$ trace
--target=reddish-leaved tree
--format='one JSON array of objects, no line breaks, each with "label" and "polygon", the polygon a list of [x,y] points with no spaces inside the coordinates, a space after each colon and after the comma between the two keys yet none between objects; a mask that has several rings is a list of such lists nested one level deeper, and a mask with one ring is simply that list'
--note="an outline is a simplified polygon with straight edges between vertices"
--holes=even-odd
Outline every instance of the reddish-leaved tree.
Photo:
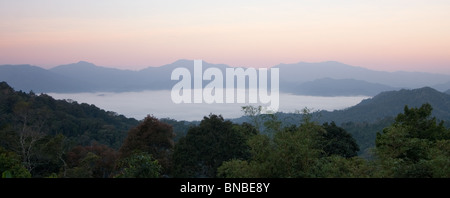
[{"label": "reddish-leaved tree", "polygon": [[128,135],[119,151],[120,153],[120,157],[123,158],[130,156],[134,152],[146,152],[152,155],[159,163],[163,169],[163,174],[170,172],[171,162],[171,156],[173,151],[174,145],[173,139],[175,135],[173,132],[173,128],[169,125],[160,121],[156,118],[152,116],[147,116],[142,123],[141,123],[136,127],[131,129],[128,133]]}]

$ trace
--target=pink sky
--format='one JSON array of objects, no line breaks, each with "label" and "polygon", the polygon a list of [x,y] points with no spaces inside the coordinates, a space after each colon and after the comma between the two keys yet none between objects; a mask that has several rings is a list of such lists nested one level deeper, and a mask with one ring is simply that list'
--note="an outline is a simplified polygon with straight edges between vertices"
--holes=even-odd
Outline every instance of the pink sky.
[{"label": "pink sky", "polygon": [[359,0],[273,1],[269,0],[257,1],[187,1],[123,1],[101,0],[93,2],[85,0],[70,1],[45,0],[41,1],[13,0],[0,1],[0,64],[31,64],[48,68],[63,64],[73,63],[82,60],[98,65],[126,69],[140,69],[150,66],[158,66],[171,63],[179,59],[202,59],[207,62],[227,64],[233,66],[268,67],[283,63],[335,61],[376,70],[397,71],[421,71],[450,74],[450,2],[442,0],[430,1],[421,0],[373,1]]}]

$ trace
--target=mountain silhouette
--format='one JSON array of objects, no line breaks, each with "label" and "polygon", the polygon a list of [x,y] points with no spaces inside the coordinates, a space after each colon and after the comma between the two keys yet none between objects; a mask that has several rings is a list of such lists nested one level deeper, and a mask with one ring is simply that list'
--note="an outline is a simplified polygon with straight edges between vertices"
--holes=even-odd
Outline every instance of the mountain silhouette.
[{"label": "mountain silhouette", "polygon": [[[158,67],[149,67],[136,71],[111,68],[100,66],[84,61],[72,64],[62,65],[49,69],[44,69],[37,66],[25,65],[0,65],[0,81],[5,81],[17,90],[40,92],[72,93],[77,92],[122,92],[152,90],[169,90],[179,81],[171,80],[171,74],[174,69],[184,67],[190,71],[192,79],[194,78],[194,61],[183,59]],[[330,61],[318,63],[307,63],[303,62],[292,64],[280,64],[272,68],[279,68],[280,74],[279,79],[281,92],[307,95],[328,96],[344,96],[365,95],[372,96],[382,91],[395,90],[406,88],[410,89],[428,86],[443,91],[450,89],[450,75],[415,72],[393,72],[375,71],[359,67],[352,66],[337,62]],[[225,70],[233,67],[223,64],[213,64],[203,61],[203,71],[211,67],[217,68],[225,75]],[[203,86],[209,83],[205,80]],[[269,74],[269,83],[271,79]]]},{"label": "mountain silhouette", "polygon": [[319,112],[321,121],[334,121],[337,123],[342,123],[351,121],[356,122],[368,122],[370,123],[388,117],[394,117],[398,114],[403,112],[405,106],[419,108],[422,104],[429,103],[433,108],[433,116],[441,120],[450,120],[450,95],[438,91],[429,87],[423,87],[423,88],[408,90],[409,89],[404,89],[396,91],[391,91],[383,92],[371,98],[364,100],[358,104],[345,110],[327,111],[323,111]]},{"label": "mountain silhouette", "polygon": [[324,78],[302,83],[293,83],[290,85],[283,86],[282,89],[288,92],[290,91],[294,94],[304,95],[319,96],[362,96],[360,95],[369,96],[373,96],[381,92],[386,91],[396,90],[396,88],[376,83],[370,83],[362,80],[348,79],[340,79]]}]

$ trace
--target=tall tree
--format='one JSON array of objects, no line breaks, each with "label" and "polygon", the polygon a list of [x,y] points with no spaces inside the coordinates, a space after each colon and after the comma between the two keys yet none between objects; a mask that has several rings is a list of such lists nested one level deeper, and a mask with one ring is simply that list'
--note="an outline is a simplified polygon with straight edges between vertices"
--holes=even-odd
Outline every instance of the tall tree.
[{"label": "tall tree", "polygon": [[377,134],[375,151],[377,158],[376,162],[379,168],[377,172],[377,176],[384,177],[440,177],[444,175],[450,175],[450,170],[441,167],[450,166],[449,153],[446,149],[450,147],[449,130],[444,127],[443,122],[437,123],[436,118],[431,118],[432,107],[428,104],[424,104],[419,108],[409,108],[406,106],[403,113],[399,114],[396,118],[394,124],[384,129],[382,133]]},{"label": "tall tree", "polygon": [[400,113],[395,120],[394,126],[405,127],[408,131],[410,137],[424,139],[432,140],[450,139],[450,134],[445,133],[444,121],[440,121],[439,124],[435,117],[431,117],[433,108],[430,104],[426,103],[419,108],[408,108],[408,106],[405,106],[404,113]]},{"label": "tall tree", "polygon": [[[193,127],[187,133],[186,137],[181,138],[175,148],[173,159],[174,161],[174,177],[215,177],[217,172],[217,168],[225,161],[232,159],[247,159],[249,155],[248,151],[247,140],[248,137],[255,133],[255,129],[247,125],[236,127],[229,121],[225,121],[222,116],[214,115],[212,114],[207,117],[204,117],[199,126]],[[242,130],[248,130],[247,132],[243,132]]]},{"label": "tall tree", "polygon": [[[238,178],[243,177],[269,178],[316,177],[359,177],[369,172],[370,170],[364,160],[356,157],[350,158],[356,155],[358,148],[353,138],[346,131],[332,123],[328,124],[320,125],[313,121],[310,113],[308,109],[304,109],[302,121],[299,127],[293,125],[282,129],[277,125],[273,128],[275,133],[272,139],[267,135],[263,135],[259,134],[251,137],[248,142],[250,149],[251,156],[249,160],[234,159],[223,163],[218,169],[218,177],[224,177]],[[271,124],[269,119],[265,124]]]},{"label": "tall tree", "polygon": [[114,177],[121,178],[156,178],[160,177],[161,167],[156,159],[155,161],[150,154],[143,152],[136,152],[125,158],[120,160],[118,165],[118,169],[120,169],[119,173]]},{"label": "tall tree", "polygon": [[22,160],[28,170],[28,171],[32,172],[36,165],[35,157],[37,152],[36,146],[38,141],[46,135],[43,131],[44,124],[46,120],[44,119],[46,116],[39,112],[35,110],[31,109],[32,102],[21,101],[16,104],[14,108],[14,112],[18,121],[19,125],[16,125],[16,130],[18,134],[18,144],[20,151],[18,152],[22,155]]},{"label": "tall tree", "polygon": [[106,178],[111,176],[114,172],[115,165],[118,158],[118,152],[111,148],[105,145],[95,144],[89,146],[77,146],[67,153],[67,170],[63,170],[61,177],[67,177],[98,178]]},{"label": "tall tree", "polygon": [[31,177],[31,175],[29,171],[23,166],[20,160],[20,158],[16,153],[9,151],[8,151],[2,147],[0,147],[0,173],[2,177],[11,178],[27,178]]},{"label": "tall tree", "polygon": [[342,128],[337,126],[334,122],[329,123],[331,124],[325,123],[324,122],[323,127],[326,131],[323,136],[324,136],[323,143],[324,144],[323,148],[325,153],[329,156],[334,155],[338,155],[347,158],[349,158],[357,156],[357,152],[359,151],[359,147],[355,140],[346,130]]},{"label": "tall tree", "polygon": [[122,159],[130,156],[135,152],[145,152],[150,154],[157,160],[162,167],[164,174],[170,172],[171,166],[171,158],[174,146],[174,142],[173,139],[175,135],[173,132],[173,128],[169,125],[160,121],[156,118],[151,116],[147,116],[142,123],[141,123],[136,127],[131,129],[128,133],[128,135],[119,151]]},{"label": "tall tree", "polygon": [[258,131],[261,130],[263,119],[263,118],[261,115],[262,110],[262,106],[252,106],[250,105],[246,106],[240,107],[243,112],[245,117],[246,115],[250,120],[251,123]]},{"label": "tall tree", "polygon": [[302,123],[299,127],[294,126],[286,127],[275,132],[273,140],[266,135],[255,135],[247,142],[250,146],[251,158],[247,161],[237,159],[224,163],[219,169],[219,177],[267,177],[274,178],[283,177],[287,178],[298,177],[314,177],[314,168],[319,161],[319,157],[322,156],[323,151],[321,147],[322,137],[325,131],[322,127],[316,123],[311,121],[311,116],[305,108]]}]

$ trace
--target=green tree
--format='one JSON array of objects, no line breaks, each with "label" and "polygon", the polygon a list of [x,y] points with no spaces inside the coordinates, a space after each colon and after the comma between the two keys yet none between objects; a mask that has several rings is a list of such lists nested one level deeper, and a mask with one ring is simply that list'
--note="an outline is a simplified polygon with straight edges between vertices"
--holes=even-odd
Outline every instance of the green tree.
[{"label": "green tree", "polygon": [[249,178],[256,177],[257,173],[248,162],[249,161],[243,160],[234,159],[232,160],[223,162],[223,164],[219,167],[218,168],[218,177],[225,178]]},{"label": "green tree", "polygon": [[[190,128],[186,136],[180,139],[175,148],[173,158],[174,162],[174,177],[215,177],[217,172],[217,168],[225,161],[233,159],[247,159],[249,155],[248,150],[249,149],[246,143],[247,137],[251,135],[255,129],[247,126],[235,126],[229,121],[224,121],[223,117],[211,114],[207,117],[204,117],[199,126]],[[242,132],[246,130],[246,129],[250,130],[247,132]]]},{"label": "green tree", "polygon": [[318,161],[319,157],[322,155],[323,151],[321,147],[322,137],[326,131],[319,125],[313,122],[308,119],[304,119],[304,121],[297,130],[293,131],[288,130],[277,133],[274,138],[274,142],[276,146],[274,161],[275,165],[276,175],[280,177],[313,177],[312,170]]},{"label": "green tree", "polygon": [[277,130],[272,140],[268,135],[256,135],[249,139],[248,144],[250,147],[251,158],[247,161],[239,160],[235,160],[225,163],[219,168],[218,176],[223,177],[252,177],[275,178],[314,177],[315,168],[318,164],[320,157],[324,154],[321,146],[323,135],[326,131],[321,126],[316,123],[311,121],[310,116],[306,110],[305,112],[302,123],[299,127],[292,126]]},{"label": "green tree", "polygon": [[331,156],[323,157],[315,168],[314,175],[315,173],[315,177],[326,178],[367,178],[371,177],[373,172],[373,168],[370,163],[366,160],[359,157],[346,158],[338,155],[333,155]]},{"label": "green tree", "polygon": [[100,159],[100,157],[94,153],[90,152],[88,152],[77,162],[77,166],[73,167],[70,168],[65,171],[65,177],[72,178],[92,178],[96,177],[94,173],[95,168],[96,170],[96,165],[97,163]]},{"label": "green tree", "polygon": [[20,157],[15,153],[7,150],[1,147],[0,148],[0,174],[2,174],[2,177],[11,178],[27,178],[31,177],[31,175],[29,171],[21,164]]},{"label": "green tree", "polygon": [[121,178],[159,178],[162,169],[157,160],[154,160],[150,154],[143,152],[139,153],[134,153],[124,159],[120,160],[118,167],[121,171],[114,177]]},{"label": "green tree", "polygon": [[261,115],[262,109],[263,111],[262,106],[257,106],[257,107],[249,105],[247,106],[242,106],[241,109],[244,113],[244,116],[247,116],[250,120],[251,124],[259,131],[261,130],[263,119]]},{"label": "green tree", "polygon": [[326,131],[323,136],[324,137],[323,142],[324,146],[323,147],[324,152],[329,156],[334,155],[338,155],[347,158],[356,157],[359,150],[359,147],[355,140],[346,130],[342,128],[337,126],[333,121],[331,124],[325,123],[324,122],[323,127]]},{"label": "green tree", "polygon": [[430,149],[431,157],[431,158],[428,163],[429,163],[432,174],[432,177],[437,178],[450,178],[450,140],[438,140],[437,142],[436,140],[434,147]]},{"label": "green tree", "polygon": [[61,134],[57,134],[57,135],[50,137],[49,136],[49,140],[44,141],[46,142],[42,145],[42,152],[47,162],[44,166],[48,166],[47,170],[52,172],[53,173],[58,173],[58,172],[60,168],[64,176],[65,176],[65,172],[67,168],[67,165],[65,157],[66,154],[69,149],[69,145],[65,136]]},{"label": "green tree", "polygon": [[450,174],[449,169],[444,166],[450,165],[448,160],[450,156],[445,149],[449,148],[448,145],[449,130],[444,127],[443,122],[437,123],[436,118],[431,118],[432,107],[428,104],[424,104],[419,108],[411,108],[405,107],[404,112],[396,117],[394,124],[384,129],[382,133],[377,134],[375,151],[377,158],[376,164],[377,166],[377,172],[376,176],[381,177],[440,177]]},{"label": "green tree", "polygon": [[403,127],[408,130],[408,136],[413,138],[426,139],[433,141],[435,140],[450,139],[450,134],[445,131],[444,120],[438,123],[436,117],[431,117],[433,108],[430,104],[426,103],[419,108],[409,108],[405,105],[404,112],[398,115],[395,120],[394,126]]}]

